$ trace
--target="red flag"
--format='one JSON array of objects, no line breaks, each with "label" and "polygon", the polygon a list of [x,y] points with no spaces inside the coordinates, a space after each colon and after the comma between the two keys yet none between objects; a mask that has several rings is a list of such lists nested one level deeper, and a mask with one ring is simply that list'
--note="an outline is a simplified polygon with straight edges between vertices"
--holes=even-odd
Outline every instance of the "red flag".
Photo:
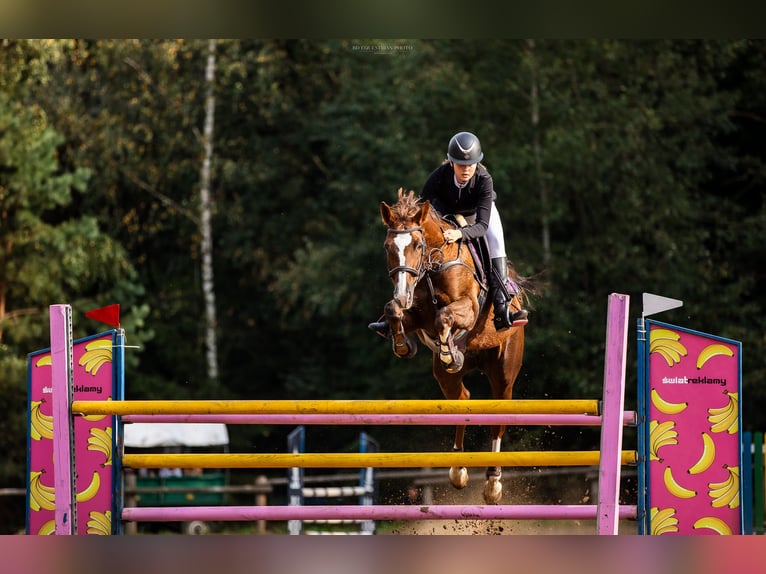
[{"label": "red flag", "polygon": [[85,313],[86,317],[120,328],[120,304],[113,304],[107,306],[89,311]]}]

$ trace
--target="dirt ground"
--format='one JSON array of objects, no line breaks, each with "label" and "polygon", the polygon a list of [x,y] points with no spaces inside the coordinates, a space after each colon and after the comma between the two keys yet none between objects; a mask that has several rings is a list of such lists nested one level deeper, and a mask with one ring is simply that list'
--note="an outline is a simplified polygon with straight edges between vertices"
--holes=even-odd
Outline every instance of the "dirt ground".
[{"label": "dirt ground", "polygon": [[[596,535],[596,519],[592,520],[440,520],[399,522],[388,531],[379,531],[378,534],[404,535]],[[466,489],[458,491],[448,486],[434,491],[434,504],[483,504],[481,492],[483,481],[473,480]],[[538,502],[523,494],[522,490],[516,488],[512,481],[504,481],[503,504],[547,504],[547,502]],[[618,535],[637,535],[637,522],[633,520],[621,520],[618,525]],[[567,504],[578,502],[594,505],[595,501],[585,499],[580,501],[570,500]]]},{"label": "dirt ground", "polygon": [[[574,521],[535,521],[531,520],[515,521],[442,520],[437,521],[427,521],[411,522],[398,525],[389,532],[379,534],[406,535],[596,535],[596,522],[588,520]],[[618,531],[620,535],[637,534],[636,521],[620,521]]]}]

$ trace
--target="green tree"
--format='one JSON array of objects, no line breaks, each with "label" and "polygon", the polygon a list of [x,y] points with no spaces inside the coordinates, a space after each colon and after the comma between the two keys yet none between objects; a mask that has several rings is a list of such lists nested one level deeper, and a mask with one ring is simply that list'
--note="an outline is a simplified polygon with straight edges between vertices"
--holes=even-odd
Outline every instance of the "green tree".
[{"label": "green tree", "polygon": [[48,307],[53,302],[79,303],[81,308],[94,302],[98,296],[112,292],[131,280],[133,271],[125,253],[117,243],[101,231],[95,216],[86,212],[69,212],[68,208],[77,194],[87,193],[88,171],[80,168],[63,170],[56,151],[63,138],[52,128],[44,110],[37,103],[34,95],[48,85],[47,65],[56,57],[56,50],[48,43],[1,41],[0,46],[0,245],[0,392],[3,416],[0,425],[9,446],[0,466],[0,483],[22,485],[25,462],[26,409],[26,353],[47,347]]},{"label": "green tree", "polygon": [[199,321],[204,309],[200,278],[199,175],[204,152],[200,139],[204,113],[204,73],[207,42],[172,40],[68,40],[60,43],[62,54],[53,72],[59,78],[67,78],[45,94],[45,106],[58,129],[67,137],[61,152],[64,161],[92,169],[91,186],[99,192],[81,197],[82,206],[97,214],[109,233],[127,250],[138,274],[134,284],[145,291],[124,294],[123,304],[146,317],[138,330],[128,334],[142,348],[127,355],[141,361],[141,371],[129,370],[126,394],[129,398],[144,398],[210,396],[213,391],[205,374],[204,349],[205,327]]}]

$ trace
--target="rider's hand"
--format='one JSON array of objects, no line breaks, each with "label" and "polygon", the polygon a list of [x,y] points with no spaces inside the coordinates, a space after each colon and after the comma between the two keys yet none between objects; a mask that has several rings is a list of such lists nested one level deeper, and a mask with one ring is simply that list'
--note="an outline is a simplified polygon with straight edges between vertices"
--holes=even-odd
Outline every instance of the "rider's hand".
[{"label": "rider's hand", "polygon": [[448,243],[453,243],[462,239],[463,234],[461,230],[457,229],[448,229],[443,232],[444,239]]}]

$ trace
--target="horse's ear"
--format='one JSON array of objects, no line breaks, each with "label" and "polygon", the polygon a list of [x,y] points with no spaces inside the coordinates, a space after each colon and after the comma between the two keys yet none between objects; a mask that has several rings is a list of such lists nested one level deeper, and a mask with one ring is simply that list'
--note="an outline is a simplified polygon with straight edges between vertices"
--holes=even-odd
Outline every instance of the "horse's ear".
[{"label": "horse's ear", "polygon": [[425,200],[421,205],[419,212],[416,218],[418,222],[418,225],[422,225],[422,222],[425,220],[429,213],[430,207],[430,200]]},{"label": "horse's ear", "polygon": [[380,211],[382,220],[384,224],[390,227],[392,219],[391,214],[391,207],[385,202],[381,202],[380,207]]}]

